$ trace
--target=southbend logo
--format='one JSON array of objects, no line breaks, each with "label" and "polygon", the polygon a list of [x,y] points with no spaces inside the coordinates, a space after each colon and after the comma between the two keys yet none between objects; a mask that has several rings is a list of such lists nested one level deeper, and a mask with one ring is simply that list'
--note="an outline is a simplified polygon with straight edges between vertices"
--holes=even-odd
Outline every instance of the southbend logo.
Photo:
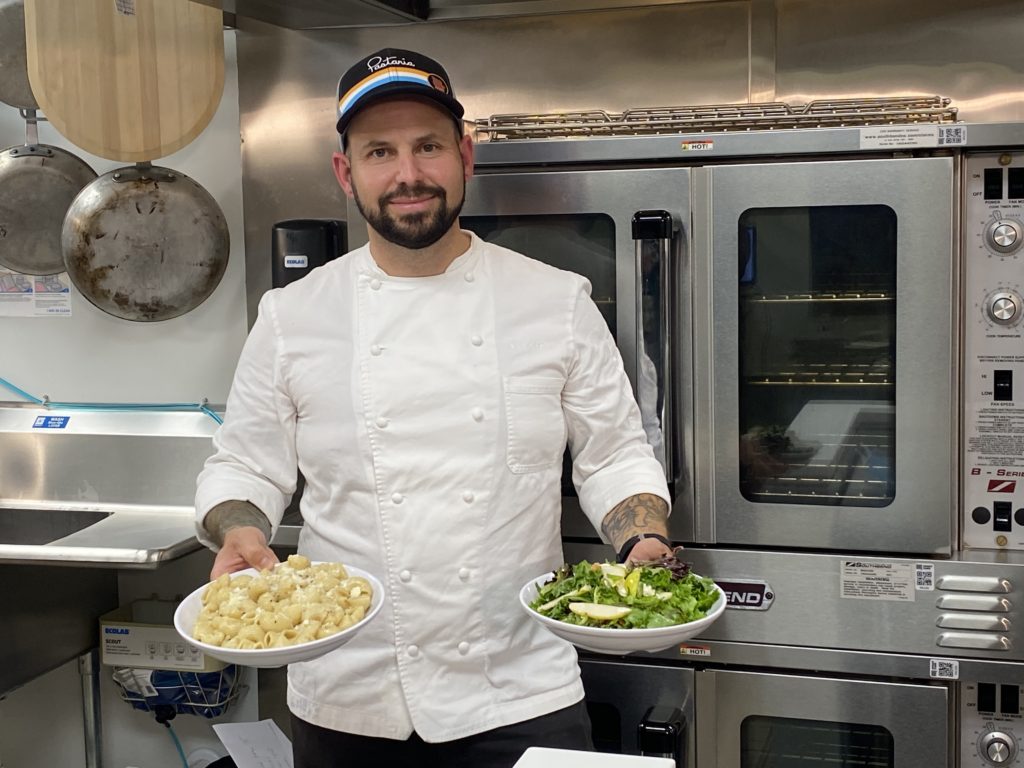
[{"label": "southbend logo", "polygon": [[893,564],[887,563],[879,563],[856,561],[845,561],[845,567],[850,568],[874,568],[891,569]]},{"label": "southbend logo", "polygon": [[375,72],[383,68],[395,66],[401,66],[416,67],[415,63],[406,60],[400,57],[389,56],[385,57],[376,56],[371,58],[367,61],[367,65],[370,72]]},{"label": "southbend logo", "polygon": [[716,578],[715,583],[722,589],[726,596],[727,608],[732,609],[757,610],[767,610],[771,605],[774,599],[774,594],[769,584],[765,581],[742,579],[721,579]]}]

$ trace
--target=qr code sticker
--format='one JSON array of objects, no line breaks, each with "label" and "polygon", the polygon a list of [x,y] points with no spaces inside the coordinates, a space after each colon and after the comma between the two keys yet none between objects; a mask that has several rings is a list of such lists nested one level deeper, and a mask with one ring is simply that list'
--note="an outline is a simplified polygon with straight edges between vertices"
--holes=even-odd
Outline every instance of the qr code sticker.
[{"label": "qr code sticker", "polygon": [[928,563],[917,563],[915,566],[915,589],[923,591],[934,591],[934,564]]},{"label": "qr code sticker", "polygon": [[947,145],[962,145],[966,144],[966,127],[957,125],[959,126],[939,126],[938,131],[938,145],[942,146]]},{"label": "qr code sticker", "polygon": [[930,678],[955,680],[959,679],[959,662],[954,660],[930,659]]}]

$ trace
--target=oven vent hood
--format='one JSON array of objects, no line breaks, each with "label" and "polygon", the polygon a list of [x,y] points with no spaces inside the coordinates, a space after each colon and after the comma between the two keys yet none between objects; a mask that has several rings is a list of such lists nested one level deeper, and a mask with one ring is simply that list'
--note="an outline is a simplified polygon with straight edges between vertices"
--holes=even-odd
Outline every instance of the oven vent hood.
[{"label": "oven vent hood", "polygon": [[482,18],[492,18],[634,8],[648,6],[675,5],[696,2],[720,2],[724,0],[579,0],[193,0],[222,10],[237,17],[247,18],[294,30],[345,27],[379,26],[430,21]]}]

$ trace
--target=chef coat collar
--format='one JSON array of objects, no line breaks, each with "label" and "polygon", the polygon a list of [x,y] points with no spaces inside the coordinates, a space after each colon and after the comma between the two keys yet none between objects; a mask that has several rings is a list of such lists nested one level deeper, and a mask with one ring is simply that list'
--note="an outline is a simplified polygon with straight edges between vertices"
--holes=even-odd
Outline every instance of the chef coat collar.
[{"label": "chef coat collar", "polygon": [[453,276],[463,275],[473,268],[479,261],[484,243],[474,232],[467,230],[459,230],[470,237],[470,245],[466,251],[451,262],[442,274],[423,277],[401,277],[390,275],[383,271],[376,262],[370,252],[369,245],[366,246],[362,265],[368,274],[385,280],[405,282],[416,281],[435,281],[449,279]]}]

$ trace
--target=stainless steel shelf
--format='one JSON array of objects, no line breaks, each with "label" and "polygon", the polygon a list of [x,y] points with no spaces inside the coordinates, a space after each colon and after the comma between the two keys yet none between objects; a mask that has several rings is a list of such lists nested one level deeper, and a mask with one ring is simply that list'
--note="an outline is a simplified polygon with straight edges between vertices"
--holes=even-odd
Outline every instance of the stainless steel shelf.
[{"label": "stainless steel shelf", "polygon": [[950,123],[956,120],[957,110],[945,96],[924,97],[820,100],[799,107],[784,103],[703,105],[636,108],[618,114],[597,110],[557,113],[526,113],[497,115],[473,121],[477,141],[495,142],[522,139],[649,135],[653,134],[718,132],[925,123]]}]

